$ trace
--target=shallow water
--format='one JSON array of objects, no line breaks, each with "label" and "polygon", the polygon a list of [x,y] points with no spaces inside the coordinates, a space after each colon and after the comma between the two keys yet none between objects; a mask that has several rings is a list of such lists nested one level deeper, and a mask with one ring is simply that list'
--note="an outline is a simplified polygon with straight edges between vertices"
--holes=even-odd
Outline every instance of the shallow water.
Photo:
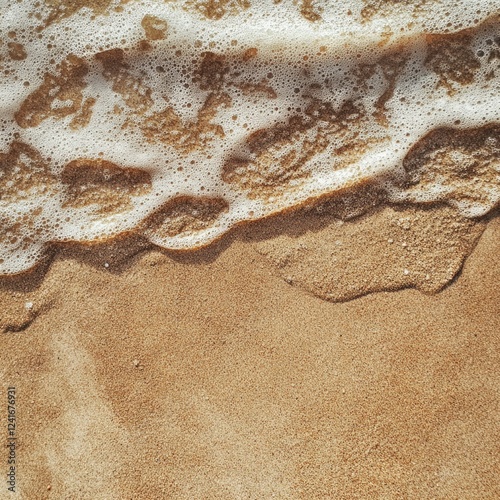
[{"label": "shallow water", "polygon": [[335,2],[208,1],[166,2],[8,2],[1,23],[0,76],[0,272],[9,275],[29,268],[42,258],[50,242],[95,241],[133,230],[165,249],[190,249],[206,245],[238,224],[333,196],[344,207],[342,219],[356,215],[367,187],[376,191],[377,203],[448,203],[466,217],[479,218],[498,205],[500,197],[500,23],[496,1],[425,2]]}]

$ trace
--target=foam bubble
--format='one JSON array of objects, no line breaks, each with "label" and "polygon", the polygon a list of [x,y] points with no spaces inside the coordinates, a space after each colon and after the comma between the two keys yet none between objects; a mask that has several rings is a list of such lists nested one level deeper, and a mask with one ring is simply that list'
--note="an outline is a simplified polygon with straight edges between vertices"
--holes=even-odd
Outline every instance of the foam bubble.
[{"label": "foam bubble", "polygon": [[258,219],[355,186],[377,183],[381,198],[394,202],[448,203],[470,218],[483,215],[499,204],[500,82],[500,24],[496,0],[453,0],[408,2],[343,0],[339,2],[203,1],[156,2],[156,1],[7,1],[0,22],[2,37],[0,48],[0,273],[17,273],[37,263],[51,242],[95,241],[132,230],[166,249],[188,249],[206,245],[238,223]]}]

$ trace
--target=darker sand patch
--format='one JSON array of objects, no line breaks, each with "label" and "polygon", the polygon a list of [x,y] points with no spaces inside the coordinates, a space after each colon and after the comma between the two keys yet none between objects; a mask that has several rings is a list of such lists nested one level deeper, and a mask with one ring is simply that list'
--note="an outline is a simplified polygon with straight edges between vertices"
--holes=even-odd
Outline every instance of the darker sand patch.
[{"label": "darker sand patch", "polygon": [[[293,217],[285,221],[279,234],[270,237],[256,244],[257,251],[265,256],[275,265],[280,276],[289,284],[300,287],[321,298],[333,301],[345,301],[368,293],[415,287],[424,293],[436,293],[450,283],[460,271],[465,260],[472,251],[483,231],[486,223],[461,217],[452,208],[440,206],[431,209],[423,207],[385,207],[351,220],[336,219],[313,210],[303,217]],[[320,231],[313,229],[318,224],[322,226]],[[297,227],[302,227],[302,232],[298,235]]]}]

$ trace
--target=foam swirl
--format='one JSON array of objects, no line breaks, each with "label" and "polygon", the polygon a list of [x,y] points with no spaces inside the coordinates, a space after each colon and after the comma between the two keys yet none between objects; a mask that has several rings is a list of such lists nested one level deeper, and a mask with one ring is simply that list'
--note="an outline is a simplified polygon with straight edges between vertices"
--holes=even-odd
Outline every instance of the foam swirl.
[{"label": "foam swirl", "polygon": [[448,203],[468,217],[480,217],[498,205],[500,196],[500,23],[496,1],[421,1],[402,4],[389,1],[305,1],[298,2],[199,0],[177,2],[77,1],[48,0],[41,2],[7,2],[0,24],[2,36],[0,47],[0,274],[21,272],[38,262],[51,242],[96,241],[133,230],[163,248],[188,249],[206,245],[239,223],[254,220],[328,196],[376,183],[381,199],[393,202]]}]

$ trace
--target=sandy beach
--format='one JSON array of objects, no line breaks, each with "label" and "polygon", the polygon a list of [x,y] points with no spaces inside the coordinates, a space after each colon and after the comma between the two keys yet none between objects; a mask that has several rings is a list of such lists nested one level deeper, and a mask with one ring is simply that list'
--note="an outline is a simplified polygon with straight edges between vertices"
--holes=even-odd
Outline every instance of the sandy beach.
[{"label": "sandy beach", "polygon": [[0,0],[0,359],[2,462],[1,500],[494,500],[500,497],[500,21],[498,0],[140,0]]},{"label": "sandy beach", "polygon": [[427,295],[415,289],[374,293],[341,303],[328,302],[285,280],[260,250],[263,238],[282,237],[284,221],[247,226],[200,252],[174,254],[144,247],[134,239],[87,249],[80,246],[58,250],[50,264],[30,274],[2,279],[2,391],[16,387],[16,493],[8,498],[41,499],[259,499],[450,498],[490,499],[500,496],[500,391],[499,282],[500,219],[492,218],[456,280],[441,292]]}]

